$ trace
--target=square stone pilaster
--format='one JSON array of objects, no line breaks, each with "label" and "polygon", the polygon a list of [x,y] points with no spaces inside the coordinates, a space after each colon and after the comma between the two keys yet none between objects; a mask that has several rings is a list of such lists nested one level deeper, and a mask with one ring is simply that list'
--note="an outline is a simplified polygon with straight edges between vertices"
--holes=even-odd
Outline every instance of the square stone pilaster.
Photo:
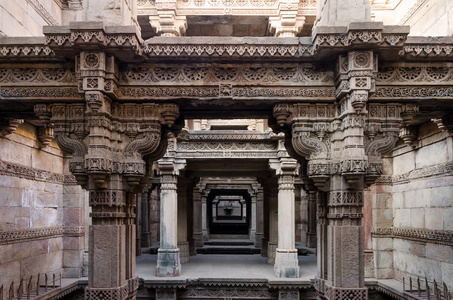
[{"label": "square stone pilaster", "polygon": [[345,288],[333,287],[326,283],[325,286],[325,295],[326,299],[331,300],[341,300],[345,299],[360,300],[367,300],[368,298],[368,288],[364,287],[365,288]]},{"label": "square stone pilaster", "polygon": [[274,272],[277,277],[286,278],[299,278],[299,272],[298,259],[297,257],[298,253],[297,249],[281,249],[277,248],[276,253],[274,269]]},{"label": "square stone pilaster", "polygon": [[177,299],[176,295],[177,297],[176,289],[156,289],[156,295],[155,299],[158,300],[175,300]]},{"label": "square stone pilaster", "polygon": [[169,277],[174,277],[179,276],[181,272],[181,268],[179,252],[180,252],[179,248],[173,249],[164,249],[160,248],[162,249],[158,249],[158,256],[156,272],[156,276]]},{"label": "square stone pilaster", "polygon": [[300,295],[299,290],[279,290],[279,300],[298,300],[300,299]]},{"label": "square stone pilaster", "polygon": [[101,300],[99,299],[108,300],[122,300],[127,299],[128,295],[128,283],[125,283],[125,284],[119,287],[111,288],[97,288],[87,287],[85,290],[85,299],[88,300]]}]

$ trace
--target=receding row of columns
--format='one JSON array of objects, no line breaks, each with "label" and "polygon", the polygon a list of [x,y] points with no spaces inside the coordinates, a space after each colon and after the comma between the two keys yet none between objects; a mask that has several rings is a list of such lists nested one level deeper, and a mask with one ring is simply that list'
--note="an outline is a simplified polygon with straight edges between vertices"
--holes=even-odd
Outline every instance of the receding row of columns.
[{"label": "receding row of columns", "polygon": [[[158,251],[157,276],[179,276],[181,272],[181,264],[189,261],[190,255],[196,255],[196,247],[202,247],[209,236],[207,221],[207,199],[215,184],[195,184],[193,178],[186,178],[180,170],[175,167],[174,161],[159,163],[160,179],[160,247]],[[251,218],[249,235],[255,246],[262,249],[262,255],[267,256],[269,263],[275,264],[275,274],[279,277],[299,277],[299,269],[297,255],[295,229],[295,179],[297,175],[298,163],[290,157],[269,162],[271,169],[275,170],[276,175],[265,182],[265,189],[256,186],[248,189],[251,197]],[[151,222],[153,211],[150,201],[156,190],[152,189],[138,196],[140,215],[140,239],[137,244],[146,247],[152,246]],[[268,215],[264,216],[266,210]]]}]

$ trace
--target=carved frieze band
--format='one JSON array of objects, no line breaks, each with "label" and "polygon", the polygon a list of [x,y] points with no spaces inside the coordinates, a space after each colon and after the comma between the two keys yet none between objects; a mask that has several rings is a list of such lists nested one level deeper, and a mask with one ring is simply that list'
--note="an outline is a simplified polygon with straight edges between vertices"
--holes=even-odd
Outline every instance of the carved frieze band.
[{"label": "carved frieze band", "polygon": [[436,230],[413,228],[396,228],[392,227],[378,228],[372,227],[371,232],[372,236],[378,238],[398,238],[431,243],[444,245],[453,246],[453,231],[443,230]]},{"label": "carved frieze band", "polygon": [[12,46],[4,46],[0,47],[0,56],[55,56],[55,55],[54,51],[49,48],[51,47],[40,45],[22,45],[24,46],[16,45]]},{"label": "carved frieze band", "polygon": [[17,243],[35,240],[55,238],[64,236],[73,237],[79,237],[84,236],[85,232],[84,226],[55,226],[53,227],[44,228],[24,229],[20,230],[4,231],[0,232],[0,245],[8,244]]},{"label": "carved frieze band", "polygon": [[272,158],[276,157],[278,149],[277,143],[262,143],[240,142],[215,141],[197,142],[187,142],[183,141],[178,143],[178,149],[177,156],[181,158],[208,158],[206,157],[215,158],[252,158],[256,157],[265,158]]},{"label": "carved frieze band", "polygon": [[315,98],[323,100],[334,100],[335,96],[335,91],[333,87],[292,88],[288,87],[277,87],[273,88],[257,87],[237,87],[230,85],[222,85],[215,87],[130,87],[121,87],[119,91],[122,99],[162,99],[186,97],[242,97],[249,98],[258,97],[281,98],[289,99],[292,98]]},{"label": "carved frieze band", "polygon": [[352,30],[340,34],[336,33],[328,34],[317,34],[312,44],[299,44],[294,40],[290,40],[288,44],[279,43],[278,45],[272,44],[235,44],[229,45],[224,43],[220,44],[180,44],[176,45],[172,44],[160,43],[156,40],[151,39],[145,42],[144,49],[144,53],[149,56],[210,56],[254,56],[258,57],[262,56],[273,57],[294,57],[311,56],[315,54],[320,47],[347,47],[355,43],[365,43],[377,44],[387,46],[402,46],[407,37],[407,33],[383,33],[382,30]]},{"label": "carved frieze band", "polygon": [[271,291],[267,288],[253,288],[255,289],[248,288],[232,287],[224,289],[216,287],[218,288],[206,288],[202,289],[198,288],[189,288],[183,291],[181,295],[184,299],[214,298],[221,299],[230,298],[253,299],[277,299],[277,291]]},{"label": "carved frieze band", "polygon": [[310,50],[311,50],[309,45],[300,45],[296,43],[285,45],[249,45],[243,44],[237,45],[220,44],[216,45],[196,44],[182,44],[178,45],[156,44],[148,42],[145,42],[143,53],[151,57],[154,56],[231,56],[271,56],[282,57],[286,56],[291,57],[297,57],[301,56],[305,53],[309,54]]},{"label": "carved frieze band", "polygon": [[453,176],[453,163],[447,163],[445,164],[441,164],[422,168],[413,170],[405,173],[391,176],[383,176],[379,177],[376,181],[377,184],[397,184],[406,183],[412,180],[418,180],[426,178],[434,177],[447,176]]},{"label": "carved frieze band", "polygon": [[69,100],[81,100],[85,99],[78,93],[77,87],[62,87],[51,87],[2,87],[0,90],[0,98],[32,98],[37,100],[40,99],[48,99],[52,100],[56,98],[63,98]]},{"label": "carved frieze band", "polygon": [[[31,180],[42,181],[63,184],[65,181],[65,175],[34,168],[29,167],[0,160],[0,175],[5,175],[28,179]],[[67,178],[68,180],[71,178]]]},{"label": "carved frieze band", "polygon": [[204,131],[193,131],[189,132],[185,131],[181,132],[178,136],[178,140],[189,140],[193,141],[198,140],[200,141],[207,140],[265,140],[270,139],[271,137],[276,135],[272,133],[262,133],[258,132],[254,133],[248,132],[244,133],[240,132],[219,132],[213,133],[208,130]]},{"label": "carved frieze band", "polygon": [[399,83],[404,84],[410,83],[423,85],[432,83],[437,84],[442,84],[451,85],[453,78],[453,68],[447,67],[427,67],[416,66],[412,67],[385,67],[379,70],[379,71],[376,75],[376,85],[383,85],[388,83],[395,84]]},{"label": "carved frieze band", "polygon": [[24,84],[22,85],[38,84],[65,85],[76,86],[76,81],[75,74],[74,70],[67,69],[63,68],[0,68],[0,83],[17,85]]},{"label": "carved frieze band", "polygon": [[260,82],[273,85],[285,83],[296,83],[300,85],[333,85],[333,72],[322,69],[317,70],[297,64],[289,64],[287,65],[277,65],[273,66],[253,65],[246,66],[242,65],[171,65],[163,67],[161,66],[142,66],[138,68],[131,68],[122,73],[122,80],[131,85],[149,85],[150,83],[169,84],[179,83],[182,84],[186,83],[191,85],[199,83],[203,85],[216,84],[223,82],[231,82],[245,84],[255,84]]},{"label": "carved frieze band", "polygon": [[113,46],[127,48],[132,48],[136,53],[141,54],[142,48],[141,41],[134,31],[134,33],[113,33],[105,32],[102,28],[97,30],[73,30],[69,33],[46,34],[45,41],[45,45],[61,46],[65,46],[67,45],[71,46],[78,42],[90,43],[97,42],[101,45],[106,47]]},{"label": "carved frieze band", "polygon": [[404,55],[418,57],[449,57],[453,56],[453,45],[446,45],[442,43],[437,44],[423,43],[419,44],[417,43],[415,44],[406,44],[403,49],[400,53],[400,55]]},{"label": "carved frieze band", "polygon": [[442,97],[446,97],[450,98],[453,97],[453,87],[377,87],[375,93],[369,97],[372,99],[377,99],[384,98],[382,99],[393,98],[397,98],[404,99],[413,98],[418,99],[424,97],[435,97],[433,98]]}]

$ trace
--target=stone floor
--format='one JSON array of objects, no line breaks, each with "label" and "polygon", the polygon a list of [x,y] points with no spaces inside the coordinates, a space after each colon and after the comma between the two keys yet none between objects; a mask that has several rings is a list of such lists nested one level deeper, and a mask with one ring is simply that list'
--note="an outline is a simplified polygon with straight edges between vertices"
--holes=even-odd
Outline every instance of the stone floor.
[{"label": "stone floor", "polygon": [[[258,254],[252,255],[239,255],[217,254],[199,255],[190,257],[190,262],[182,265],[181,270],[181,276],[177,277],[155,277],[155,273],[157,261],[157,254],[143,254],[136,258],[136,273],[140,278],[149,283],[155,282],[180,283],[192,280],[222,280],[235,279],[235,281],[241,281],[266,280],[270,284],[309,284],[316,274],[317,263],[315,254],[303,255],[299,255],[300,277],[292,279],[278,278],[274,276],[273,265],[266,262],[266,258]],[[378,280],[374,278],[366,278],[367,286],[380,287],[393,295],[399,296],[402,300],[406,298],[403,294],[402,289],[402,284],[394,279],[382,280]],[[77,288],[84,288],[87,284],[87,278],[80,278],[78,279],[62,279],[62,286],[54,291],[56,293],[66,291],[65,294]]]},{"label": "stone floor", "polygon": [[[267,259],[258,254],[249,255],[210,254],[206,255],[200,254],[196,256],[191,256],[189,262],[181,265],[181,276],[172,278],[167,276],[165,280],[180,280],[206,278],[210,278],[214,279],[223,278],[266,279],[272,281],[293,281],[308,282],[316,276],[316,255],[312,254],[305,256],[299,256],[300,277],[293,279],[284,279],[275,277],[273,268],[273,264],[267,264]],[[162,277],[155,277],[155,273],[157,261],[157,255],[153,254],[143,254],[137,258],[136,274],[145,280],[162,280]]]}]

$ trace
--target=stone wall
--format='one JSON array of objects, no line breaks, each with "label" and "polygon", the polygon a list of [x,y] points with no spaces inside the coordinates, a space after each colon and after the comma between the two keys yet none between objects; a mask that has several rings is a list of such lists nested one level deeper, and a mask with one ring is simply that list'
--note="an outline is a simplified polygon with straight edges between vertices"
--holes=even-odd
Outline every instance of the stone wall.
[{"label": "stone wall", "polygon": [[12,280],[17,285],[22,277],[27,281],[30,275],[45,274],[60,273],[65,277],[81,277],[81,261],[84,245],[84,229],[83,225],[84,197],[79,186],[74,185],[72,176],[65,176],[65,160],[57,145],[53,142],[45,148],[37,139],[36,132],[36,127],[27,123],[22,123],[14,133],[0,139],[0,274],[1,282],[7,291]]},{"label": "stone wall", "polygon": [[414,142],[414,147],[401,145],[393,152],[393,174],[374,187],[373,206],[373,244],[375,260],[375,274],[377,278],[395,278],[400,280],[404,277],[413,276],[427,277],[431,281],[435,279],[438,283],[445,282],[451,291],[453,287],[453,250],[452,246],[453,226],[453,154],[452,139],[446,131],[440,131],[434,123],[428,123],[418,128],[418,140]]},{"label": "stone wall", "polygon": [[48,25],[58,25],[62,24],[62,12],[60,1],[50,0],[16,0],[14,1],[1,1],[0,6],[0,34],[13,37],[14,36],[43,36],[42,27]]},{"label": "stone wall", "polygon": [[396,14],[401,16],[401,25],[411,25],[411,31],[410,35],[417,36],[448,36],[453,34],[453,2],[450,0],[425,0],[423,1],[419,0],[417,1],[406,1],[408,2],[412,2],[409,11],[403,14],[404,10],[396,10]]},{"label": "stone wall", "polygon": [[374,21],[382,21],[386,25],[409,25],[411,28],[410,35],[415,36],[448,36],[453,34],[453,1],[449,0],[403,0],[393,9],[381,9],[373,10]]}]

